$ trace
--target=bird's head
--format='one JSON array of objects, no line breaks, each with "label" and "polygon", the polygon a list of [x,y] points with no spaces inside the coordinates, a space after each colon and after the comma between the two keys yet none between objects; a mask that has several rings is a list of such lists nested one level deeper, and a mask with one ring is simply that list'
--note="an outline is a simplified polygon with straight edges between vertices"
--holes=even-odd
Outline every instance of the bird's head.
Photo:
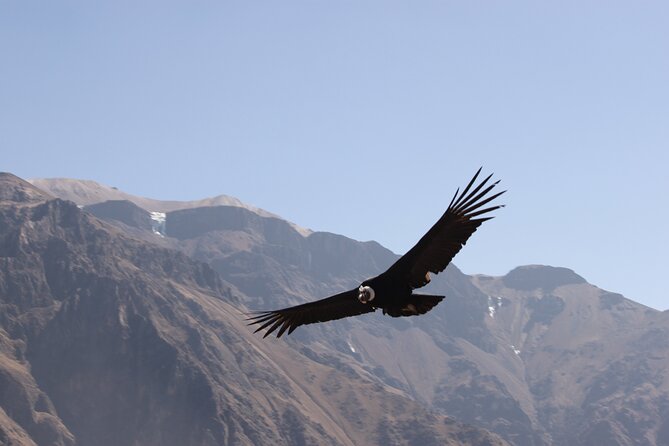
[{"label": "bird's head", "polygon": [[375,297],[375,293],[373,289],[369,286],[365,286],[361,285],[360,286],[358,290],[359,292],[358,299],[361,303],[366,304],[372,301]]}]

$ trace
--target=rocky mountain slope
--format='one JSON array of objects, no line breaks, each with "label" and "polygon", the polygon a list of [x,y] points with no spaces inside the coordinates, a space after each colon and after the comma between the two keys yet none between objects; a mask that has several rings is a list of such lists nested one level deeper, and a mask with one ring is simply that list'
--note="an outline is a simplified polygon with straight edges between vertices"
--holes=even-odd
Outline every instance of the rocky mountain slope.
[{"label": "rocky mountain slope", "polygon": [[502,345],[512,345],[517,354],[517,360],[511,369],[515,375],[523,377],[537,421],[546,428],[555,444],[669,444],[669,314],[651,309],[626,299],[621,295],[604,291],[590,285],[581,277],[566,269],[534,266],[516,269],[504,277],[475,276],[474,283],[489,295],[495,318],[488,318],[487,323]]},{"label": "rocky mountain slope", "polygon": [[[202,347],[194,348],[186,335],[167,337],[177,352],[189,351],[185,364],[196,363],[214,390],[226,387],[214,378],[222,363],[235,370],[243,388],[261,389],[256,399],[243,400],[261,413],[263,437],[224,437],[224,442],[275,441],[302,444],[318,443],[357,444],[380,442],[425,444],[427,440],[482,444],[498,442],[483,431],[454,424],[452,420],[489,429],[516,445],[669,445],[669,313],[656,311],[594,286],[570,270],[536,265],[516,268],[504,277],[466,276],[452,266],[433,279],[430,291],[445,294],[448,298],[427,315],[417,318],[393,319],[376,314],[300,328],[288,338],[263,340],[244,325],[236,308],[267,309],[300,303],[357,285],[363,279],[386,269],[398,256],[374,242],[358,242],[336,234],[299,231],[285,220],[242,206],[190,206],[157,215],[134,199],[85,204],[83,218],[114,234],[114,229],[85,214],[102,218],[152,257],[160,253],[183,252],[186,264],[192,258],[207,264],[226,281],[213,287],[190,279],[176,288],[192,302],[175,307],[163,302],[155,308],[172,308],[170,315],[144,317],[180,334],[195,321]],[[34,373],[30,355],[11,355],[12,348],[4,346],[5,356],[23,367],[33,381],[24,387],[43,392],[51,410],[33,412],[50,414],[54,431],[65,441],[87,441],[62,413],[44,376]],[[11,415],[0,416],[4,431],[34,438],[35,428]],[[34,204],[47,199],[38,189],[25,187],[21,197]],[[226,412],[220,407],[236,407],[230,398],[214,397],[211,409],[218,413]],[[175,281],[170,272],[151,267],[159,274],[149,281],[162,285]],[[5,345],[42,345],[7,333]],[[229,419],[203,428],[229,432]],[[276,420],[291,417],[300,435],[291,438],[294,429]],[[293,405],[289,415],[277,415],[289,400]],[[284,387],[291,389],[277,400],[271,395]],[[219,339],[225,339],[225,354],[220,352]],[[86,320],[88,312],[75,315]],[[56,340],[61,333],[48,332]]]},{"label": "rocky mountain slope", "polygon": [[[254,301],[245,295],[244,255],[226,266],[239,268],[229,278],[169,246],[204,257],[205,247],[185,238],[189,228],[179,238],[166,236],[143,224],[143,214],[130,205],[110,206],[120,212],[118,216],[103,207],[111,224],[102,221],[71,202],[53,198],[10,174],[0,174],[0,443],[16,445],[136,445],[381,444],[449,444],[498,445],[507,444],[497,436],[430,410],[398,386],[387,385],[364,363],[314,338],[309,342],[269,342],[251,333],[242,316],[246,302]],[[277,242],[292,231],[302,237],[290,224],[237,207],[225,208],[268,225],[256,228],[265,237],[277,237],[275,245],[266,248],[274,256],[292,255]],[[240,252],[240,243],[254,244],[244,236],[247,220],[232,221],[230,244],[218,246],[211,252],[212,262],[219,252]],[[271,286],[270,277],[264,276],[261,286]],[[286,300],[299,299],[299,294],[283,295]],[[271,274],[273,270],[256,270],[261,275]]]},{"label": "rocky mountain slope", "polygon": [[[503,277],[465,276],[452,266],[432,281],[431,291],[445,294],[447,299],[427,315],[420,318],[391,319],[377,314],[298,329],[289,339],[264,341],[273,346],[288,346],[322,364],[342,370],[360,368],[381,385],[394,387],[424,406],[468,423],[484,426],[517,445],[582,445],[601,444],[642,445],[669,444],[669,313],[656,311],[594,286],[567,268],[531,266],[517,268]],[[359,242],[334,234],[316,232],[305,235],[277,217],[266,217],[239,207],[207,206],[167,212],[162,234],[155,234],[130,219],[105,215],[92,207],[87,210],[151,241],[168,245],[208,264],[242,292],[249,308],[266,309],[296,304],[357,285],[361,280],[385,269],[398,257],[375,242]]]}]

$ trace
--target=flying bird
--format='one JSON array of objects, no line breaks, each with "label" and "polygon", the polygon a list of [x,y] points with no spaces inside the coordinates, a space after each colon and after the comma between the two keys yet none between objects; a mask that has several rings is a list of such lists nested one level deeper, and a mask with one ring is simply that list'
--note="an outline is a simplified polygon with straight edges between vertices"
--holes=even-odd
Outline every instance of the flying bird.
[{"label": "flying bird", "polygon": [[475,186],[476,181],[481,171],[481,167],[463,191],[457,190],[444,214],[420,240],[417,244],[380,275],[364,281],[356,288],[316,301],[278,310],[257,312],[247,319],[250,325],[259,324],[255,332],[266,329],[263,338],[278,330],[275,336],[280,337],[287,331],[289,335],[299,326],[344,318],[373,312],[380,308],[384,314],[394,317],[412,316],[425,314],[438,304],[445,296],[413,293],[413,290],[423,287],[430,282],[430,273],[436,274],[444,270],[483,221],[494,218],[488,214],[504,205],[484,206],[505,192],[489,194],[500,181],[488,184],[492,174]]}]

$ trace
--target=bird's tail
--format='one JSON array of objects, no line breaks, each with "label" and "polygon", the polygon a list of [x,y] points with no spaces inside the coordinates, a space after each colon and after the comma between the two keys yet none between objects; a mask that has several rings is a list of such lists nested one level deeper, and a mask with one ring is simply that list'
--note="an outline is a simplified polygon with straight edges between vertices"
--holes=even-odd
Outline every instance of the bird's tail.
[{"label": "bird's tail", "polygon": [[412,316],[425,314],[437,305],[445,296],[421,294],[412,294],[410,298],[402,308],[389,308],[384,310],[384,313],[394,317]]},{"label": "bird's tail", "polygon": [[445,296],[438,295],[416,294],[412,294],[412,297],[409,302],[414,304],[419,314],[425,314],[437,305]]}]

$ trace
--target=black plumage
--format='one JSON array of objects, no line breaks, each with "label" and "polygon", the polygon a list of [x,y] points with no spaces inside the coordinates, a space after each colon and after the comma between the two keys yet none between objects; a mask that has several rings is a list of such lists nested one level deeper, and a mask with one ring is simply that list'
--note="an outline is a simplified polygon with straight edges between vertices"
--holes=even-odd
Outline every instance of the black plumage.
[{"label": "black plumage", "polygon": [[504,205],[484,206],[506,191],[490,194],[499,181],[488,185],[491,175],[475,185],[481,170],[480,168],[462,192],[456,191],[447,210],[418,243],[384,272],[376,277],[366,280],[357,288],[319,300],[279,310],[258,312],[249,318],[251,325],[258,324],[257,332],[266,328],[265,337],[277,330],[276,336],[280,338],[285,332],[289,334],[299,326],[349,317],[371,312],[381,308],[385,314],[395,317],[418,315],[428,312],[442,300],[444,296],[417,294],[412,291],[423,286],[430,282],[429,274],[443,271],[480,225],[493,217],[486,215]]}]

